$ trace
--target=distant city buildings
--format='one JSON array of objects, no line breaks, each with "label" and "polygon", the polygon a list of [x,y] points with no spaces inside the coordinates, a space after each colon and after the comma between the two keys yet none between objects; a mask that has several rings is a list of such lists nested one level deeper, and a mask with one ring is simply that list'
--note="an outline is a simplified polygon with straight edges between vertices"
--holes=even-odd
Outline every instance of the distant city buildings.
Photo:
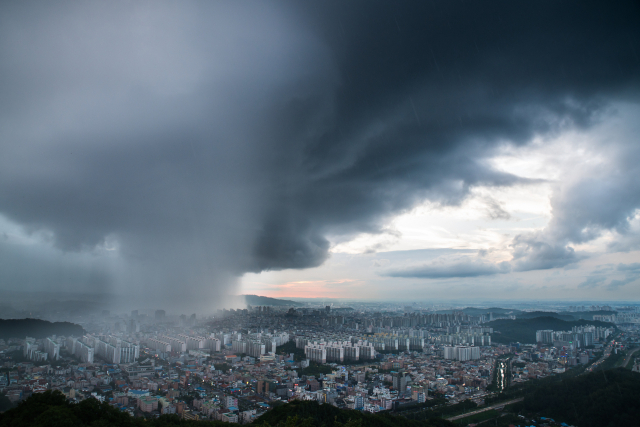
[{"label": "distant city buildings", "polygon": [[[395,409],[426,402],[435,394],[452,404],[469,398],[481,400],[485,397],[497,363],[508,363],[511,384],[547,377],[593,361],[601,354],[598,348],[616,332],[615,328],[589,325],[575,327],[568,331],[540,330],[535,335],[536,343],[495,343],[490,339],[495,330],[483,323],[483,313],[475,316],[456,311],[437,313],[421,310],[417,305],[390,307],[377,311],[319,304],[314,307],[256,307],[249,309],[221,311],[219,317],[209,319],[163,314],[156,319],[154,311],[121,315],[113,314],[82,327],[87,331],[79,337],[24,338],[13,344],[30,361],[13,364],[3,363],[11,372],[0,374],[0,389],[17,402],[37,390],[60,389],[71,402],[87,398],[101,398],[124,411],[140,416],[174,414],[183,419],[250,422],[265,412],[272,401],[308,400],[369,412]],[[618,323],[619,327],[631,331],[638,326]],[[635,310],[614,313],[619,319],[621,313],[634,316]],[[0,351],[11,346],[0,339]],[[631,332],[617,339],[633,340]]]},{"label": "distant city buildings", "polygon": [[60,356],[60,344],[56,342],[53,338],[46,338],[44,341],[44,352],[48,354],[48,359],[54,361],[58,360]]},{"label": "distant city buildings", "polygon": [[540,330],[536,331],[536,342],[540,343],[551,344],[562,347],[563,346],[575,348],[581,348],[593,345],[596,340],[605,339],[614,332],[613,328],[598,327],[590,325],[573,327],[572,331],[564,331]]},{"label": "distant city buildings", "polygon": [[445,346],[443,350],[444,354],[444,358],[448,360],[457,360],[462,361],[475,360],[480,358],[480,347],[456,346]]}]

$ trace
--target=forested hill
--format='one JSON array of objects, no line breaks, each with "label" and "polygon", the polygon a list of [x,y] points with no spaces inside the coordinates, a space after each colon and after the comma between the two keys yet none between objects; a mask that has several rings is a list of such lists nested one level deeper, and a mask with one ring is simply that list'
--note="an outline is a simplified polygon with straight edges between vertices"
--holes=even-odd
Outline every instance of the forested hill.
[{"label": "forested hill", "polygon": [[[105,403],[100,403],[94,399],[87,399],[77,404],[69,403],[61,392],[57,391],[34,394],[15,408],[0,414],[0,427],[64,426],[139,427],[220,427],[230,425],[219,421],[194,421],[182,420],[176,415],[162,415],[157,418],[148,419],[133,417]],[[432,419],[424,421],[416,421],[387,414],[373,414],[350,410],[340,409],[328,404],[320,405],[314,401],[296,401],[273,408],[250,425],[258,427],[454,427],[452,423],[443,419]]]},{"label": "forested hill", "polygon": [[147,419],[139,417],[133,417],[106,403],[101,403],[92,398],[86,399],[77,404],[68,402],[64,395],[58,391],[47,391],[43,393],[36,393],[16,407],[0,414],[0,427],[98,427],[218,427],[229,426],[229,424],[218,421],[205,421],[183,420],[177,415],[162,415],[157,418]]},{"label": "forested hill", "polygon": [[516,315],[522,312],[516,309],[493,307],[487,308],[467,307],[462,309],[455,309],[437,310],[436,313],[441,314],[451,314],[455,312],[463,312],[468,315],[473,316],[487,315],[492,312],[495,316]]},{"label": "forested hill", "polygon": [[383,413],[373,414],[365,412],[343,409],[327,404],[320,405],[317,401],[296,401],[276,407],[263,415],[253,423],[258,427],[276,426],[325,427],[430,427],[454,427],[452,423],[443,419],[437,418],[422,421],[410,420],[406,418]]},{"label": "forested hill", "polygon": [[610,315],[617,314],[617,311],[612,311],[601,310],[597,311],[593,311],[575,312],[561,312],[557,314],[564,315],[568,315],[576,319],[583,319],[592,320],[594,315]]},{"label": "forested hill", "polygon": [[600,311],[578,312],[553,312],[536,311],[532,312],[524,312],[516,314],[516,318],[520,319],[540,317],[553,317],[564,320],[569,321],[584,319],[587,320],[593,320],[593,316],[598,315],[608,315],[617,314],[617,311]]},{"label": "forested hill", "polygon": [[50,322],[38,319],[0,319],[0,339],[19,338],[23,339],[27,336],[35,338],[44,338],[53,335],[74,336],[78,337],[83,335],[84,331],[80,325],[67,322]]},{"label": "forested hill", "polygon": [[582,427],[599,427],[640,426],[640,374],[623,368],[618,369],[594,372],[559,382],[548,383],[540,386],[533,392],[526,395],[523,404],[524,411],[536,413],[541,416],[554,418],[555,420]]},{"label": "forested hill", "polygon": [[596,326],[609,327],[614,326],[613,324],[599,321],[587,320],[583,320],[567,321],[553,317],[545,316],[526,319],[500,319],[486,323],[485,325],[493,328],[492,342],[505,343],[515,342],[535,344],[536,338],[536,330],[542,330],[549,329],[557,331],[566,331],[571,330],[573,326],[579,326],[588,324]]},{"label": "forested hill", "polygon": [[535,312],[523,312],[515,316],[518,319],[528,319],[542,317],[552,317],[563,320],[568,321],[572,321],[577,319],[572,316],[567,314],[560,314],[556,312],[533,311]]}]

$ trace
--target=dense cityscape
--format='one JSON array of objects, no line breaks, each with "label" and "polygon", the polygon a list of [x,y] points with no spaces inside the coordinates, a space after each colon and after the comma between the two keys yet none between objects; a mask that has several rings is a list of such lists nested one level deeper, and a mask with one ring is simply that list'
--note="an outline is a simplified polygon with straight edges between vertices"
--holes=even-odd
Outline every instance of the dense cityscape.
[{"label": "dense cityscape", "polygon": [[[218,311],[215,316],[177,315],[161,310],[115,314],[105,310],[82,323],[82,336],[11,337],[0,341],[0,390],[13,405],[47,390],[59,390],[71,403],[94,398],[138,418],[174,414],[185,420],[215,420],[246,425],[283,402],[310,401],[371,413],[386,411],[402,416],[426,410],[436,411],[471,401],[480,408],[496,402],[496,396],[520,384],[583,369],[587,373],[613,355],[626,354],[621,366],[638,372],[640,366],[634,354],[640,343],[640,311],[638,306],[567,306],[563,313],[496,308],[454,308],[437,310],[423,305],[364,304],[355,302],[348,304],[317,306],[309,304],[258,306]],[[524,342],[506,342],[495,322],[564,318],[571,315],[582,320],[568,330],[539,329]]]},{"label": "dense cityscape", "polygon": [[231,424],[272,427],[639,427],[640,419],[640,2],[579,0],[303,0],[0,0],[0,427],[219,427]]}]

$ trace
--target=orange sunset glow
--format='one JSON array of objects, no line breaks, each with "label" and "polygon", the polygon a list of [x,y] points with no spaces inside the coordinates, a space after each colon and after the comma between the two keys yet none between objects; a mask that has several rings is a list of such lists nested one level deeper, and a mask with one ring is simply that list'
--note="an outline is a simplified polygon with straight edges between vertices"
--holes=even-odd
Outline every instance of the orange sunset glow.
[{"label": "orange sunset glow", "polygon": [[244,283],[244,292],[249,293],[260,291],[264,296],[275,298],[360,298],[367,297],[362,293],[365,293],[365,282],[351,279],[340,279],[336,280],[311,280],[291,281],[279,284],[256,282]]}]

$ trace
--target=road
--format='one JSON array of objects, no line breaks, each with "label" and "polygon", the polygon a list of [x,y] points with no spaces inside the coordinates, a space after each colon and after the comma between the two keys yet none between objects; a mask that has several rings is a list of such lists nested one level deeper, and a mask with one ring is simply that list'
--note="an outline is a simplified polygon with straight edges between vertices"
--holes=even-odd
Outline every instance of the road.
[{"label": "road", "polygon": [[603,354],[601,358],[586,369],[584,373],[591,372],[601,363],[608,357],[609,357],[612,351],[614,346],[613,342],[612,340],[605,348]]},{"label": "road", "polygon": [[509,401],[498,403],[491,406],[480,409],[450,418],[447,418],[448,421],[452,421],[460,419],[480,413],[510,404],[518,402],[523,400],[525,398],[514,399]]}]

